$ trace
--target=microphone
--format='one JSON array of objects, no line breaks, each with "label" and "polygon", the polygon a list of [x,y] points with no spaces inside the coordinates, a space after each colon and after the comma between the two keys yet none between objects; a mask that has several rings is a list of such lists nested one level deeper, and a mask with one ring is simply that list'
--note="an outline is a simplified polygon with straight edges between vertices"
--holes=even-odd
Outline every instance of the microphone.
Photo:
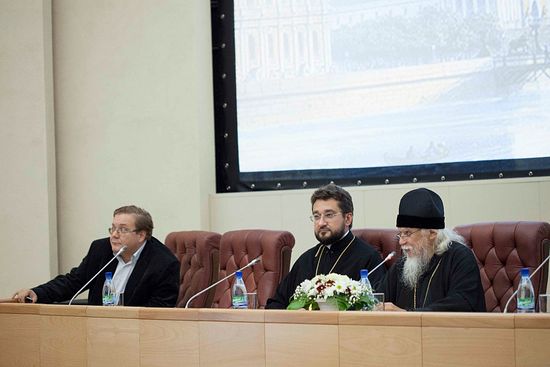
[{"label": "microphone", "polygon": [[[548,255],[544,260],[533,272],[529,277],[530,280],[542,267],[550,258],[550,255]],[[505,307],[503,313],[507,313],[507,311],[509,304],[516,294],[518,293],[519,289],[519,283],[518,285],[518,289],[515,290],[510,297],[505,305]]]},{"label": "microphone", "polygon": [[196,298],[200,295],[213,288],[222,282],[233,276],[237,271],[241,271],[260,262],[261,262],[261,254],[260,256],[256,258],[251,261],[246,265],[230,274],[202,290],[191,297],[189,299],[186,304],[184,308],[188,308],[192,300]]},{"label": "microphone", "polygon": [[392,251],[392,252],[388,254],[382,262],[381,262],[370,271],[369,272],[368,276],[369,276],[382,265],[393,258],[395,256],[396,252],[397,251]]},{"label": "microphone", "polygon": [[91,281],[95,279],[103,270],[121,254],[126,250],[127,246],[123,245],[120,249],[101,269],[87,282],[77,291],[71,299],[68,304],[70,306],[74,300],[85,288],[87,286],[91,283]]}]

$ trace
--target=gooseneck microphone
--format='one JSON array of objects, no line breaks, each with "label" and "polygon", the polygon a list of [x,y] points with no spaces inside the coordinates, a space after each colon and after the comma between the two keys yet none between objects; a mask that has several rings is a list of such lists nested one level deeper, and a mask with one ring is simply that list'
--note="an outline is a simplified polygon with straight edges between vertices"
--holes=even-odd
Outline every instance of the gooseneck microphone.
[{"label": "gooseneck microphone", "polygon": [[[519,282],[518,284],[518,289],[515,290],[510,297],[505,305],[505,307],[503,313],[507,313],[507,310],[509,305],[511,301],[518,292],[519,290]],[[533,272],[529,277],[530,280],[542,267],[550,258],[550,255],[544,259],[544,260]]]},{"label": "gooseneck microphone", "polygon": [[395,256],[396,252],[397,251],[392,251],[392,252],[388,254],[382,262],[381,262],[371,270],[369,271],[368,276],[369,276],[376,270],[385,263],[390,260]]},{"label": "gooseneck microphone", "polygon": [[205,292],[213,288],[222,282],[233,276],[236,272],[241,271],[247,268],[256,264],[261,261],[261,256],[259,256],[251,261],[246,265],[230,274],[221,279],[216,282],[190,297],[186,304],[184,308],[188,308],[192,300],[193,300]]},{"label": "gooseneck microphone", "polygon": [[84,286],[77,291],[71,299],[68,304],[70,306],[74,300],[85,288],[87,286],[112,262],[121,254],[126,250],[127,246],[123,245],[117,253],[92,277],[89,280],[89,281],[84,284]]}]

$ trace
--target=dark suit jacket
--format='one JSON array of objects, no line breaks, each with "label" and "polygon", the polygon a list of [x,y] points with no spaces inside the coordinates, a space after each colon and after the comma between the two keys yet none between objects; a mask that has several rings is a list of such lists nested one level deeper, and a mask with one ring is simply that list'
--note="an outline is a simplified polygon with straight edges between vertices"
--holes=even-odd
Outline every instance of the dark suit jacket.
[{"label": "dark suit jacket", "polygon": [[[124,306],[174,307],[178,296],[180,263],[168,248],[152,236],[146,243],[128,280],[124,295]],[[68,274],[60,275],[46,283],[34,288],[33,291],[37,294],[39,303],[50,303],[67,301],[113,257],[109,237],[93,241],[88,252],[79,266],[72,269]],[[104,274],[101,274],[89,284],[88,305],[102,305],[102,289],[105,278]],[[103,272],[111,271],[114,275],[118,261],[114,260]]]}]

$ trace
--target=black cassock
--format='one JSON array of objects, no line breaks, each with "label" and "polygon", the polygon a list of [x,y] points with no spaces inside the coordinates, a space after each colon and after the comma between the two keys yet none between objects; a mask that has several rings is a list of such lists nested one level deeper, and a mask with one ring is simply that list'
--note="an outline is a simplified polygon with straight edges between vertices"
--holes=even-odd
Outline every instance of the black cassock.
[{"label": "black cassock", "polygon": [[[278,286],[273,297],[267,300],[266,309],[286,309],[294,292],[299,284],[306,279],[312,279],[315,275],[334,273],[345,275],[355,280],[360,280],[360,269],[372,269],[382,261],[380,254],[370,245],[355,237],[351,231],[345,236],[331,245],[330,249],[323,245],[319,244],[303,253],[294,264],[291,270]],[[368,277],[374,290],[379,288],[382,284],[386,271],[385,267],[381,266]]]},{"label": "black cassock", "polygon": [[402,258],[390,268],[385,281],[384,293],[386,302],[391,302],[403,309],[411,311],[446,311],[469,312],[486,312],[484,293],[478,268],[474,254],[468,247],[457,242],[452,242],[448,250],[441,255],[434,255],[430,261],[427,269],[420,277],[417,283],[416,292],[403,284],[401,278],[406,257]]}]

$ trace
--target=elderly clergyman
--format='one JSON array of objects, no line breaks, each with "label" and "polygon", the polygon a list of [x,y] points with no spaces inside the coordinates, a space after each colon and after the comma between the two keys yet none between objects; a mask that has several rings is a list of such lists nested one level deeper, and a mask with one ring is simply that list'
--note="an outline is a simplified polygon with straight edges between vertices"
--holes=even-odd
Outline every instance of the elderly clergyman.
[{"label": "elderly clergyman", "polygon": [[445,228],[443,203],[440,197],[434,192],[425,188],[419,188],[406,193],[401,199],[397,218],[398,238],[403,254],[402,258],[390,269],[385,281],[386,310],[403,311],[439,311],[486,312],[483,290],[479,271],[474,254],[464,243],[464,239],[454,231]]}]

